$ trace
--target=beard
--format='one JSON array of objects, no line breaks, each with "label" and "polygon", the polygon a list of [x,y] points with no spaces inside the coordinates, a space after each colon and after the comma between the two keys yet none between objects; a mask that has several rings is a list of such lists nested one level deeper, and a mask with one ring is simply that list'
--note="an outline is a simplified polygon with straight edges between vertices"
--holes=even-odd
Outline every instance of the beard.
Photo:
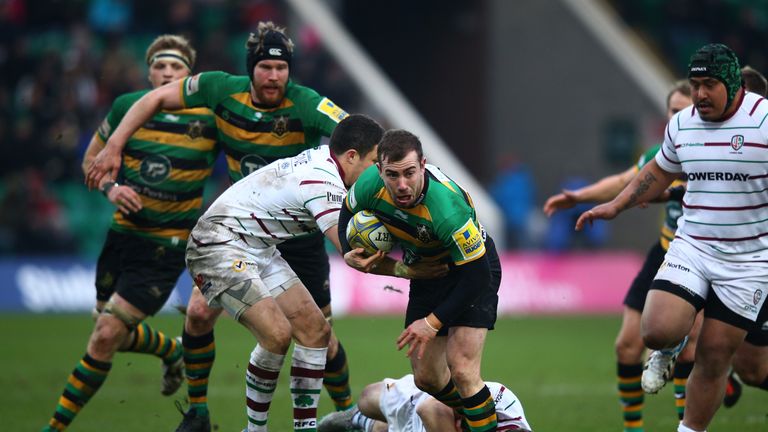
[{"label": "beard", "polygon": [[277,106],[283,101],[285,94],[285,85],[280,84],[276,85],[270,84],[268,85],[261,85],[255,88],[254,89],[256,100],[259,104],[272,107]]}]

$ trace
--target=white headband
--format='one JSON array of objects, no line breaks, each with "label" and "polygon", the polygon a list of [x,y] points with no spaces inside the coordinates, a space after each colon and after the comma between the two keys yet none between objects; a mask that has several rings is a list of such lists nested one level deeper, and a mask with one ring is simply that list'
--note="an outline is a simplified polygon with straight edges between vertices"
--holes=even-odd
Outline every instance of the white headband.
[{"label": "white headband", "polygon": [[159,51],[152,56],[149,61],[147,65],[151,66],[157,61],[162,59],[165,60],[175,61],[180,63],[184,65],[187,69],[191,71],[191,67],[187,58],[181,51],[172,49],[165,50]]}]

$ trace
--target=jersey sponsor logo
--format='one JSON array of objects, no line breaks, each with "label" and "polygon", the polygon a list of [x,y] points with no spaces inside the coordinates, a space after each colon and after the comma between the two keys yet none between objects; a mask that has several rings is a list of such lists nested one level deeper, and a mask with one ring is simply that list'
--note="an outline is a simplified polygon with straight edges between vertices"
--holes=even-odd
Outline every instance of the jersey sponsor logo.
[{"label": "jersey sponsor logo", "polygon": [[403,211],[399,209],[396,209],[393,213],[394,215],[403,220],[407,221],[408,219],[408,214]]},{"label": "jersey sponsor logo", "polygon": [[270,48],[268,51],[270,55],[275,56],[282,56],[282,49],[278,48]]},{"label": "jersey sponsor logo", "polygon": [[349,115],[345,111],[336,105],[332,101],[327,98],[323,98],[317,107],[318,111],[324,114],[337,123],[338,123]]},{"label": "jersey sponsor logo", "polygon": [[326,192],[326,198],[329,203],[334,203],[341,204],[343,201],[343,195],[341,194],[335,194],[331,192]]},{"label": "jersey sponsor logo", "polygon": [[746,173],[717,172],[692,172],[687,174],[687,180],[690,181],[698,180],[701,181],[749,181],[750,175]]},{"label": "jersey sponsor logo", "polygon": [[268,164],[262,157],[253,154],[249,154],[244,156],[240,161],[240,170],[242,175],[246,176]]},{"label": "jersey sponsor logo", "polygon": [[681,264],[671,263],[665,260],[660,267],[660,271],[664,270],[666,268],[677,270],[680,270],[686,272],[690,272],[690,269]]},{"label": "jersey sponsor logo", "polygon": [[453,233],[452,237],[461,252],[464,259],[467,260],[476,258],[482,255],[485,250],[482,235],[471,219],[469,219],[463,226]]},{"label": "jersey sponsor logo", "polygon": [[180,116],[172,114],[165,114],[164,117],[167,120],[171,122],[177,122],[180,120]]},{"label": "jersey sponsor logo", "polygon": [[185,91],[188,96],[195,94],[199,89],[199,80],[200,74],[197,74],[187,79],[185,86]]},{"label": "jersey sponsor logo", "polygon": [[110,125],[106,119],[104,119],[100,126],[99,125],[98,132],[99,134],[105,137],[109,137],[110,134],[112,130]]},{"label": "jersey sponsor logo", "polygon": [[193,139],[197,139],[203,135],[204,122],[200,120],[194,120],[189,122],[187,128],[186,135]]},{"label": "jersey sponsor logo", "polygon": [[274,117],[273,122],[273,127],[271,133],[274,137],[281,138],[288,133],[288,115],[279,115]]},{"label": "jersey sponsor logo", "polygon": [[742,148],[742,147],[744,143],[744,139],[743,135],[734,135],[731,140],[731,147],[735,150],[737,151]]},{"label": "jersey sponsor logo", "polygon": [[165,155],[154,154],[142,159],[140,166],[140,176],[144,182],[154,185],[163,181],[169,177],[171,170],[171,162]]},{"label": "jersey sponsor logo", "polygon": [[762,290],[758,289],[757,289],[754,294],[753,297],[753,302],[755,306],[759,303],[762,298],[763,294]]}]

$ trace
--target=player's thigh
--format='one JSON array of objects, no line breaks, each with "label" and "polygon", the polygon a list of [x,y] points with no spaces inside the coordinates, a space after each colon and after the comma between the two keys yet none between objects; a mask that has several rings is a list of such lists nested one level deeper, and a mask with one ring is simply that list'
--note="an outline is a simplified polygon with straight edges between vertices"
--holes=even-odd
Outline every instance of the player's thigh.
[{"label": "player's thigh", "polygon": [[414,377],[413,378],[416,386],[424,391],[433,393],[441,390],[448,382],[450,378],[450,372],[446,357],[446,347],[447,337],[440,336],[429,342],[425,347],[424,353],[421,359],[414,355],[409,357]]},{"label": "player's thigh", "polygon": [[728,323],[716,319],[704,318],[697,347],[695,360],[698,367],[712,367],[722,370],[731,364],[732,357],[743,341],[746,331]]},{"label": "player's thigh", "polygon": [[484,328],[462,327],[452,327],[447,338],[446,356],[449,368],[454,379],[458,379],[464,381],[474,381],[480,379],[480,367],[482,359],[483,348],[488,330]]},{"label": "player's thigh", "polygon": [[[290,344],[291,334],[291,326],[281,309],[274,298],[267,296],[260,299],[240,312],[238,318],[239,322],[251,331],[251,332],[268,351],[279,353],[285,352]],[[223,300],[230,295],[226,292],[221,295],[220,302],[224,305],[224,309],[227,310],[226,304],[229,300]]]}]

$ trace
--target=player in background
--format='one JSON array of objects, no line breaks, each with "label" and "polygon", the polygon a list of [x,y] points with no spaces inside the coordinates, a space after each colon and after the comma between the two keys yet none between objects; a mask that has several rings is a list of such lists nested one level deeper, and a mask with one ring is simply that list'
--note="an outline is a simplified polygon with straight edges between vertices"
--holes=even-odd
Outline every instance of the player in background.
[{"label": "player in background", "polygon": [[[645,347],[640,333],[640,320],[646,297],[654,276],[660,265],[677,228],[677,219],[682,214],[681,199],[685,189],[677,179],[659,200],[665,201],[665,217],[659,240],[648,251],[644,264],[633,281],[625,297],[621,328],[616,338],[615,349],[617,360],[617,386],[622,409],[625,432],[643,432],[644,392],[641,385]],[[567,209],[584,202],[603,203],[615,198],[630,182],[648,161],[653,159],[660,147],[656,145],[647,150],[633,166],[623,172],[609,176],[575,191],[566,190],[549,198],[542,207],[547,217],[559,210]],[[676,362],[673,375],[675,390],[675,402],[679,418],[682,419],[685,405],[685,386],[693,364],[698,326],[694,326],[687,345]],[[667,121],[674,115],[692,104],[690,86],[686,80],[680,80],[673,85],[667,96]]]},{"label": "player in background", "polygon": [[[146,95],[127,116],[89,171],[88,182],[92,187],[119,167],[119,156],[125,137],[140,124],[158,110],[205,106],[214,111],[221,141],[228,165],[230,178],[233,183],[255,170],[279,158],[292,156],[320,144],[322,137],[330,136],[336,126],[347,114],[331,101],[309,88],[298,85],[289,79],[294,47],[284,30],[270,22],[261,22],[246,42],[246,56],[247,76],[236,76],[221,72],[205,72],[168,85]],[[209,306],[199,289],[194,287],[187,308],[183,339],[190,406],[177,430],[181,432],[206,432],[211,430],[207,396],[210,372],[215,359],[214,324],[224,309]],[[329,279],[330,267],[322,233],[286,241],[278,246],[280,252],[305,285],[329,321],[331,310]],[[325,372],[325,384],[337,410],[349,409],[352,404],[347,358],[343,347],[332,332]]]},{"label": "player in background", "polygon": [[694,105],[674,116],[667,126],[664,143],[659,152],[615,199],[583,213],[577,221],[576,230],[596,219],[613,219],[622,211],[655,198],[681,173],[685,173],[688,181],[677,232],[649,291],[641,321],[641,330],[645,345],[652,349],[669,351],[680,345],[691,329],[698,311],[704,308],[704,318],[696,351],[696,363],[688,380],[685,416],[677,432],[705,431],[723,400],[729,368],[734,355],[749,331],[758,330],[768,317],[763,290],[768,280],[766,269],[768,242],[763,234],[768,227],[761,214],[767,182],[768,158],[763,148],[768,147],[768,109],[762,97],[744,90],[737,55],[723,44],[708,44],[692,55],[688,70]]},{"label": "player in background", "polygon": [[[113,221],[97,263],[95,323],[85,354],[69,377],[54,414],[45,430],[64,430],[107,378],[115,351],[146,353],[161,357],[163,368],[162,395],[175,393],[183,381],[183,351],[180,342],[152,328],[144,319],[160,310],[168,298],[185,266],[184,253],[187,238],[200,213],[204,182],[210,174],[217,152],[214,116],[207,108],[173,111],[162,111],[141,123],[139,128],[128,137],[124,152],[122,169],[94,184],[117,208],[113,216]],[[147,49],[146,56],[151,86],[155,89],[189,75],[195,62],[196,52],[183,36],[164,35],[155,39]],[[146,90],[120,96],[115,100],[109,113],[90,142],[83,163],[84,170],[99,151],[131,106],[145,94]]]},{"label": "player in background", "polygon": [[249,432],[266,432],[269,408],[277,385],[278,376],[292,339],[296,341],[291,358],[290,385],[295,431],[314,431],[330,333],[330,326],[302,282],[276,249],[276,245],[286,240],[321,232],[340,250],[337,225],[338,215],[346,190],[376,158],[376,146],[383,133],[382,126],[363,114],[346,117],[334,131],[329,145],[307,150],[294,157],[278,160],[250,174],[226,190],[203,215],[191,233],[186,258],[190,273],[210,306],[221,308],[251,332],[258,342],[251,354],[246,373],[246,401]]},{"label": "player in background", "polygon": [[[358,398],[358,409],[328,414],[318,423],[318,432],[339,432],[352,431],[375,432],[397,431],[420,432],[457,432],[461,430],[453,411],[430,395],[416,387],[413,375],[409,374],[399,379],[386,378],[382,381],[367,385]],[[522,432],[531,432],[532,428],[528,423],[521,403],[514,393],[502,384],[494,382],[485,382],[496,404],[496,414],[498,421],[498,430],[512,430]]]},{"label": "player in background", "polygon": [[483,348],[488,330],[493,329],[496,318],[501,268],[493,241],[483,230],[469,195],[436,167],[426,164],[421,143],[415,135],[403,130],[387,131],[379,144],[377,167],[370,168],[363,173],[348,194],[339,217],[339,226],[345,226],[354,214],[362,210],[370,210],[380,219],[399,242],[404,253],[403,261],[396,261],[380,252],[369,257],[359,248],[351,251],[345,237],[341,238],[347,265],[362,271],[385,275],[402,276],[404,267],[416,263],[435,263],[449,266],[446,275],[429,279],[411,281],[404,330],[397,340],[399,350],[409,344],[408,352],[417,387],[428,393],[464,417],[471,431],[496,431],[497,421],[494,400],[480,373]]}]

